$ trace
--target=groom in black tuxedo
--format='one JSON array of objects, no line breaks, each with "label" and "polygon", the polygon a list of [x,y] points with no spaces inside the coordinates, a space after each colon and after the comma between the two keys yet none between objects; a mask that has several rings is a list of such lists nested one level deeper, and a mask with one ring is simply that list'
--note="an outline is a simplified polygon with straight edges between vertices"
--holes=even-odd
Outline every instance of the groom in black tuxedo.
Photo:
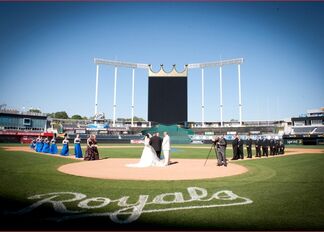
[{"label": "groom in black tuxedo", "polygon": [[161,150],[162,143],[162,139],[163,138],[159,137],[159,133],[155,133],[151,138],[150,140],[150,144],[154,149],[155,150],[158,157],[160,160]]}]

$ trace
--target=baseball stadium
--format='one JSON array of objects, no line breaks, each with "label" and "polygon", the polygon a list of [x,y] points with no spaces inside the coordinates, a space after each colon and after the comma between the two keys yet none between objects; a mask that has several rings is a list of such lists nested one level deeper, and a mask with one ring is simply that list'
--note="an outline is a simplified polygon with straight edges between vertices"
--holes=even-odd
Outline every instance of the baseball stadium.
[{"label": "baseball stadium", "polygon": [[[124,55],[126,60],[150,60],[146,63],[102,58],[97,58],[110,50],[88,50],[87,43],[80,43],[77,50],[85,46],[86,62],[68,57],[69,50],[63,49],[67,55],[62,64],[50,65],[53,54],[48,53],[47,69],[59,70],[71,65],[72,72],[63,77],[64,83],[57,88],[64,91],[64,97],[53,93],[54,85],[34,93],[29,87],[21,91],[9,91],[14,83],[9,75],[18,75],[15,69],[11,71],[4,65],[1,79],[0,132],[0,210],[1,216],[0,229],[5,230],[237,230],[324,230],[324,118],[323,93],[315,90],[313,99],[307,95],[297,96],[292,88],[283,93],[269,91],[273,85],[268,81],[269,90],[262,93],[272,99],[280,97],[282,108],[289,117],[262,117],[255,119],[258,110],[264,115],[265,108],[258,108],[252,89],[246,80],[263,79],[252,72],[259,63],[253,57],[254,52],[245,54],[243,49],[230,58],[209,59],[208,53],[192,58],[185,56],[178,62],[184,65],[166,63],[158,66],[156,60],[144,52],[140,55],[128,56],[114,49],[115,54]],[[42,5],[36,2],[31,8],[39,9],[43,7],[56,17],[60,16],[55,9],[62,9],[61,17],[67,21],[67,27],[83,31],[104,19],[122,20],[116,24],[131,23],[129,19],[122,19],[114,11],[127,13],[129,17],[145,11],[137,8],[147,4],[156,9],[153,3],[130,4],[132,10],[119,4],[105,3],[101,5],[86,4],[89,8],[64,8],[72,3]],[[162,3],[157,12],[164,12],[162,18],[179,14],[179,9],[185,6],[183,17],[201,16],[200,22],[208,22],[203,13],[211,17],[221,3],[189,5]],[[280,10],[292,9],[292,13],[300,11],[287,3],[273,8],[276,16]],[[30,98],[35,105],[50,102],[43,109],[33,107],[18,107],[27,103]],[[94,16],[95,21],[88,21],[82,29],[77,26],[80,19],[75,15],[81,15],[88,20]],[[0,11],[5,15],[6,8],[19,12],[13,5],[0,3]],[[298,103],[298,113],[290,107],[289,93]],[[122,32],[119,26],[114,31],[117,39],[134,32]],[[308,83],[320,88],[322,81],[315,77]],[[2,22],[0,13],[0,30],[5,30],[10,23]],[[217,89],[210,90],[211,76],[217,83]],[[227,107],[228,99],[233,95],[235,107]],[[110,37],[99,29],[95,29],[102,38],[95,41]],[[37,34],[44,24],[38,24],[31,31]],[[70,42],[71,47],[78,34],[71,33]],[[48,74],[48,82],[57,84],[56,79]],[[75,84],[82,81],[87,82],[85,89]],[[262,9],[268,12],[272,5],[264,4]],[[26,70],[26,79],[32,80],[32,76]],[[317,13],[313,5],[306,5],[310,9]],[[50,24],[50,16],[42,15]],[[121,106],[127,98],[126,110]],[[150,32],[150,37],[161,39],[157,36]],[[111,93],[108,104],[106,92]],[[235,108],[230,117],[227,111]],[[144,103],[136,100],[144,96]],[[81,117],[86,111],[90,117]],[[4,41],[9,41],[10,36],[6,35]],[[242,16],[235,10],[235,17]],[[305,89],[310,86],[299,83]],[[235,9],[225,6],[223,10]],[[44,44],[49,45],[45,35]],[[81,103],[77,106],[74,97]],[[210,98],[216,99],[211,105]],[[24,22],[23,17],[16,22]],[[231,77],[231,85],[226,84]],[[285,95],[289,104],[285,105]],[[252,25],[248,19],[246,25]],[[9,18],[14,16],[7,12]],[[171,50],[178,51],[176,46]],[[320,14],[324,19],[323,10]],[[175,33],[178,28],[172,28]]]}]

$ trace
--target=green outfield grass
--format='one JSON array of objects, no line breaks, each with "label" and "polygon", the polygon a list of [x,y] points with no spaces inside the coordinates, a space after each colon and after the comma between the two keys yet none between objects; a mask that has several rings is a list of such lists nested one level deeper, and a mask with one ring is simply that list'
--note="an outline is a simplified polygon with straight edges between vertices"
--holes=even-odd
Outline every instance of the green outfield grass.
[{"label": "green outfield grass", "polygon": [[[273,159],[247,160],[238,162],[250,169],[247,173],[237,176],[206,180],[184,181],[127,181],[105,180],[72,176],[58,172],[57,168],[64,164],[83,161],[53,157],[48,155],[24,152],[14,152],[4,151],[0,146],[0,180],[1,228],[27,229],[25,228],[39,229],[43,228],[52,229],[123,229],[127,230],[134,229],[205,229],[238,230],[324,230],[324,168],[324,154],[309,154],[289,156]],[[89,197],[107,197],[111,199],[117,199],[123,196],[129,196],[129,202],[135,203],[140,195],[149,195],[149,201],[159,194],[165,193],[182,192],[185,199],[189,198],[187,187],[196,187],[205,188],[210,196],[216,191],[229,190],[242,197],[252,199],[252,204],[213,208],[183,210],[142,214],[139,219],[129,224],[120,224],[113,222],[107,217],[96,217],[77,219],[59,222],[54,220],[62,217],[62,214],[55,212],[51,204],[47,203],[28,213],[20,215],[8,213],[19,211],[39,200],[26,199],[32,195],[56,192],[76,192],[85,194]],[[100,148],[101,157],[128,157],[139,158],[142,147],[121,149],[115,148],[106,149]],[[176,148],[177,150],[172,153],[172,157],[179,158],[206,158],[209,149]],[[111,204],[104,208],[92,209],[91,212],[101,212],[118,210],[118,205]],[[65,204],[69,210],[80,210],[77,206],[79,202],[66,202]],[[181,205],[188,206],[206,204],[202,202],[194,202],[196,203],[173,204],[173,207]],[[168,206],[157,204],[156,209],[161,209]],[[232,153],[228,152],[229,159]]]},{"label": "green outfield grass", "polygon": [[324,145],[285,145],[287,149],[288,148],[302,148],[317,149],[323,149],[324,147]]}]

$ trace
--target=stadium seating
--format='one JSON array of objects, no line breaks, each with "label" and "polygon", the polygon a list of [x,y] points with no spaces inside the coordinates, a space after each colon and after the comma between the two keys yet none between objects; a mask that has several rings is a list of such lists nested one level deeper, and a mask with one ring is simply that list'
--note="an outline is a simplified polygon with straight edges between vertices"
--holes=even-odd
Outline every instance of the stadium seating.
[{"label": "stadium seating", "polygon": [[315,131],[314,130],[314,134],[324,134],[324,127],[317,127]]},{"label": "stadium seating", "polygon": [[317,127],[293,127],[293,131],[292,134],[308,134],[312,133],[315,129]]}]

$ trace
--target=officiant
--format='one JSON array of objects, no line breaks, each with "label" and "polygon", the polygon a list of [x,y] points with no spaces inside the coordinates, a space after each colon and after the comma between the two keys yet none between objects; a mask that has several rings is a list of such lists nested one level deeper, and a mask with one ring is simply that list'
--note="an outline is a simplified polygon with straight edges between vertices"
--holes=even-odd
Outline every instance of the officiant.
[{"label": "officiant", "polygon": [[158,158],[160,159],[161,157],[160,158],[161,154],[162,140],[162,139],[159,135],[158,131],[157,133],[154,134],[150,139],[150,145],[152,146],[156,153]]}]

